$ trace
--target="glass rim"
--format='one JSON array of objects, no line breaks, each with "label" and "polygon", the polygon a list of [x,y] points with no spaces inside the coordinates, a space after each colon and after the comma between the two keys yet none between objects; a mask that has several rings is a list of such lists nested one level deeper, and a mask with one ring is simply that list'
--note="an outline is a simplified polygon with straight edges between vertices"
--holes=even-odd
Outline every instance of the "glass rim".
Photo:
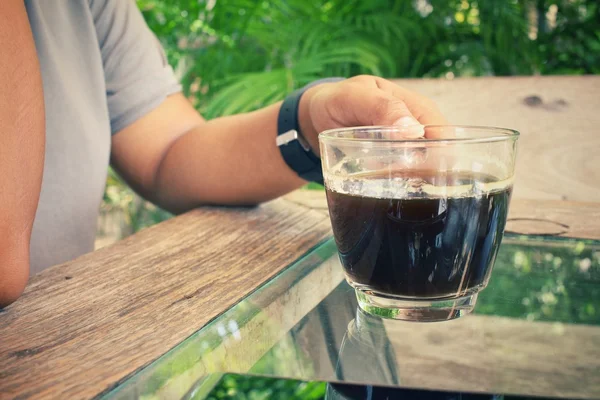
[{"label": "glass rim", "polygon": [[[318,136],[319,141],[366,143],[376,144],[381,143],[389,143],[422,144],[429,143],[433,144],[440,143],[447,143],[466,144],[495,142],[513,140],[517,140],[520,134],[517,130],[499,127],[470,125],[424,125],[402,126],[362,126],[338,128],[323,131]],[[381,131],[403,131],[416,128],[420,128],[424,130],[428,128],[459,128],[466,131],[486,131],[490,132],[490,136],[478,137],[448,138],[428,138],[422,137],[414,138],[400,138],[396,139],[384,138],[365,138],[337,136],[336,133],[356,131],[370,132]]]}]

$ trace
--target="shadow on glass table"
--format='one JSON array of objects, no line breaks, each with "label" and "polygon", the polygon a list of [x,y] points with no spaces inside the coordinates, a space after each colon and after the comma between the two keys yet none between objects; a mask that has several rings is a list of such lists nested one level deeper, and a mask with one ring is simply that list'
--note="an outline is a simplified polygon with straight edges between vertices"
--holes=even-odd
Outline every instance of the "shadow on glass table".
[{"label": "shadow on glass table", "polygon": [[446,392],[512,396],[552,398],[600,398],[600,242],[524,236],[506,236],[503,242],[488,287],[481,293],[474,313],[452,321],[432,323],[421,323],[385,320],[365,314],[357,306],[354,290],[345,282],[333,240],[326,241],[175,348],[103,396],[118,399],[141,398],[197,398],[198,393],[206,394],[223,382],[223,374],[250,374],[263,377]]}]

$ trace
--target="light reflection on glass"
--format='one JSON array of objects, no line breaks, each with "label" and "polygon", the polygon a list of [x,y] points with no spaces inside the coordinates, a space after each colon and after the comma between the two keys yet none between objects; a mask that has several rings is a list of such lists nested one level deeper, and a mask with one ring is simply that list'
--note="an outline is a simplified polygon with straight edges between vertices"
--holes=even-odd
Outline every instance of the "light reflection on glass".
[{"label": "light reflection on glass", "polygon": [[[319,247],[187,340],[175,349],[107,395],[106,398],[188,398],[193,393],[202,393],[202,387],[213,384],[221,372],[245,373],[310,380],[356,382],[454,390],[477,389],[493,392],[512,390],[528,395],[551,393],[559,385],[569,397],[600,397],[597,373],[600,368],[600,267],[600,242],[512,237],[504,239],[488,288],[481,294],[475,314],[453,322],[418,324],[394,321],[386,322],[359,312],[353,290],[345,283],[332,240]],[[558,363],[562,368],[552,368],[554,378],[545,380],[544,369]],[[456,371],[464,371],[459,380]],[[527,374],[537,377],[532,381]]]}]

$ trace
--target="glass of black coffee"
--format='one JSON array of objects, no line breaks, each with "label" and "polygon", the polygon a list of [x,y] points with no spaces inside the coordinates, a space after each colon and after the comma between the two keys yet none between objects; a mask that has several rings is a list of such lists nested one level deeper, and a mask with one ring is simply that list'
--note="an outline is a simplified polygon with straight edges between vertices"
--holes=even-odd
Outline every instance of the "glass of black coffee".
[{"label": "glass of black coffee", "polygon": [[503,234],[512,190],[518,133],[509,129],[461,126],[418,126],[414,127],[362,127],[337,129],[323,132],[319,136],[327,199],[334,236],[348,283],[355,288],[360,307],[368,313],[387,318],[417,321],[438,321],[456,318],[471,312],[476,303],[477,295],[487,284]]}]

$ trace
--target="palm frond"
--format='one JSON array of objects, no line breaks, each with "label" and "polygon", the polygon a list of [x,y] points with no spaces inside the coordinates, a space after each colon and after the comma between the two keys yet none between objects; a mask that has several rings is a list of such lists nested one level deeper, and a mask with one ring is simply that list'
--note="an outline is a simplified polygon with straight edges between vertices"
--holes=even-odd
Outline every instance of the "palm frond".
[{"label": "palm frond", "polygon": [[293,89],[323,77],[331,76],[330,72],[338,65],[355,65],[368,73],[377,75],[381,74],[380,65],[385,65],[389,68],[393,68],[393,60],[383,51],[376,52],[377,46],[371,43],[359,41],[345,43],[335,43],[317,53],[311,54],[309,58],[302,58],[294,62],[290,68],[282,68],[269,71],[242,74],[230,77],[220,83],[224,86],[210,99],[210,105],[204,110],[208,116],[227,115],[254,110],[275,101],[280,100]]}]

